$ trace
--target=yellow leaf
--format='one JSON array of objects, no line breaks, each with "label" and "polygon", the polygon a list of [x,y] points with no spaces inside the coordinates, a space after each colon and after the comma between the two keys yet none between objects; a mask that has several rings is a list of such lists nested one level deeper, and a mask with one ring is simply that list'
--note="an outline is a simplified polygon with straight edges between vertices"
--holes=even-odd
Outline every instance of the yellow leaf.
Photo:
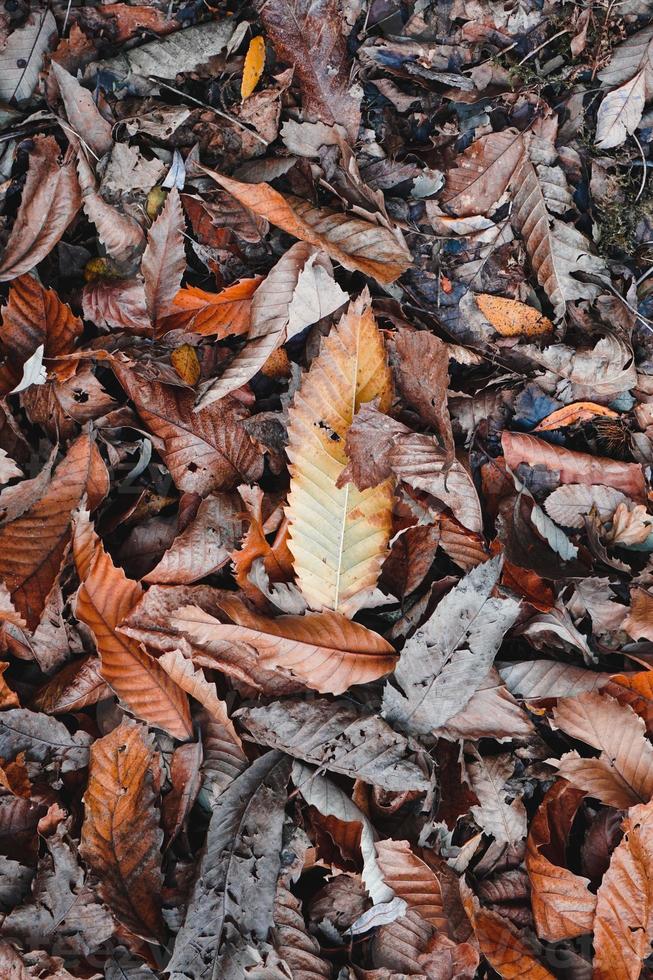
[{"label": "yellow leaf", "polygon": [[265,64],[265,42],[262,36],[253,37],[250,43],[245,60],[241,85],[241,98],[243,101],[251,95],[262,75]]},{"label": "yellow leaf", "polygon": [[186,383],[192,386],[196,385],[201,373],[199,361],[195,349],[188,344],[183,344],[172,352],[170,356],[171,363],[180,379]]},{"label": "yellow leaf", "polygon": [[365,602],[365,591],[375,586],[390,534],[393,496],[390,480],[360,493],[352,483],[338,489],[336,482],[346,463],[345,439],[354,416],[361,404],[378,399],[381,412],[387,410],[392,400],[391,378],[381,335],[369,305],[368,291],[351,304],[339,323],[323,341],[319,356],[315,358],[294,400],[288,430],[291,481],[286,514],[290,525],[289,549],[292,554],[298,583],[306,600],[312,608],[337,610],[350,616]]},{"label": "yellow leaf", "polygon": [[534,308],[524,303],[503,297],[486,294],[477,294],[475,298],[479,308],[488,321],[500,335],[508,337],[519,336],[537,336],[549,333],[553,330],[553,325],[550,320]]}]

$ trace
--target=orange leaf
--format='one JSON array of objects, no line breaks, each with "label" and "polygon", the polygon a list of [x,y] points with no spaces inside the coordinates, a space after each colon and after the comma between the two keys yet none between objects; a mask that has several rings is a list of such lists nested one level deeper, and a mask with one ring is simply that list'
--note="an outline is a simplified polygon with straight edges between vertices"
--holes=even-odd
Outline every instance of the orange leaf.
[{"label": "orange leaf", "polygon": [[448,920],[444,911],[442,889],[439,881],[434,871],[413,853],[407,840],[396,841],[388,839],[376,843],[377,857],[385,882],[392,888],[396,895],[405,900],[409,907],[416,911],[435,928],[447,932]]},{"label": "orange leaf", "polygon": [[250,42],[245,60],[241,85],[241,98],[243,101],[251,95],[262,75],[265,65],[265,42],[263,36],[255,36]]},{"label": "orange leaf", "polygon": [[262,281],[262,277],[256,277],[240,280],[218,293],[213,293],[191,286],[180,289],[175,296],[170,314],[159,323],[159,332],[165,332],[172,329],[183,328],[205,336],[214,336],[222,340],[225,336],[245,334],[249,331],[252,297]]},{"label": "orange leaf", "polygon": [[598,890],[594,931],[594,945],[595,953],[593,977],[597,980],[634,980],[640,976],[643,960],[648,956],[653,938],[653,904],[651,890],[653,875],[653,802],[632,807],[623,823],[624,837],[613,853],[609,867]]},{"label": "orange leaf", "polygon": [[523,336],[540,336],[552,332],[554,326],[549,319],[534,308],[522,302],[504,297],[481,293],[475,296],[476,302],[484,316],[499,334],[506,337]]},{"label": "orange leaf", "polygon": [[98,878],[97,891],[121,924],[134,934],[148,940],[161,941],[164,931],[161,910],[162,873],[160,852],[163,835],[160,829],[152,783],[152,770],[156,759],[151,739],[144,727],[130,720],[126,720],[109,734],[93,743],[91,752],[88,787],[84,797],[85,816],[82,830],[80,853]]},{"label": "orange leaf", "polygon": [[493,911],[479,907],[479,902],[462,879],[460,886],[464,907],[471,922],[482,953],[491,965],[504,980],[553,980],[554,975],[536,960],[533,952],[508,921]]},{"label": "orange leaf", "polygon": [[597,416],[613,418],[619,418],[618,413],[608,408],[592,402],[577,402],[565,406],[553,412],[538,424],[533,431],[548,431],[573,425],[578,422],[585,422]]},{"label": "orange leaf", "polygon": [[266,539],[263,523],[263,493],[257,486],[249,489],[245,502],[247,509],[246,517],[249,521],[249,526],[238,551],[233,552],[231,556],[234,566],[234,576],[239,586],[252,601],[256,602],[261,600],[261,591],[247,578],[254,562],[258,557],[263,558],[263,563],[271,583],[292,581],[293,573],[292,556],[288,548],[288,521],[284,518],[279,526],[272,545]]},{"label": "orange leaf", "polygon": [[115,567],[89,524],[87,516],[83,514],[76,526],[74,545],[75,560],[82,583],[77,597],[76,615],[93,633],[101,660],[101,674],[131,711],[149,724],[160,728],[181,739],[190,738],[193,732],[187,697],[159,664],[138,642],[120,633],[117,628],[143,595],[139,584],[128,579],[122,570]]},{"label": "orange leaf", "polygon": [[531,882],[532,890],[531,901],[538,936],[552,942],[592,932],[596,897],[588,890],[589,880],[575,874],[564,866],[564,846],[578,807],[585,794],[563,780],[558,780],[547,793],[531,824],[527,845],[526,866]]}]

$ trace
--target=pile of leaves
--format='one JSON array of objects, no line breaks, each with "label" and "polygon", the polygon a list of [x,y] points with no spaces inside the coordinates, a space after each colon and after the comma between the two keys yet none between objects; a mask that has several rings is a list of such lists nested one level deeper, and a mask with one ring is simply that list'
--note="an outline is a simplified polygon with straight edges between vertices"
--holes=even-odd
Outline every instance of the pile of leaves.
[{"label": "pile of leaves", "polygon": [[515,0],[265,0],[232,8],[211,0],[76,3],[9,0],[0,6],[0,766],[0,978],[47,980],[468,980],[478,977],[636,980],[653,975],[653,498],[653,154],[653,25],[649,0]]}]

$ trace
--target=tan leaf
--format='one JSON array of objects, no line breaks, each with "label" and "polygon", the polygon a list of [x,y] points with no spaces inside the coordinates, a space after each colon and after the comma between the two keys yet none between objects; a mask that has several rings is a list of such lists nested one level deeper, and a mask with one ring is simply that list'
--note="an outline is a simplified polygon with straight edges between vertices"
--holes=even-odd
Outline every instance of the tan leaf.
[{"label": "tan leaf", "polygon": [[76,524],[74,543],[75,560],[82,583],[76,599],[76,616],[93,632],[101,662],[101,674],[130,710],[140,718],[182,740],[192,736],[192,727],[187,697],[154,658],[137,642],[120,633],[117,628],[143,595],[139,584],[128,579],[122,570],[115,567],[83,514]]},{"label": "tan leaf", "polygon": [[424,433],[414,433],[397,438],[390,457],[391,466],[397,477],[416,489],[423,490],[442,501],[450,509],[457,520],[472,532],[480,533],[483,529],[483,518],[478,494],[471,476],[465,467],[456,459],[451,462],[446,451],[440,448],[434,438]]},{"label": "tan leaf", "polygon": [[385,227],[326,208],[318,208],[306,200],[291,196],[285,197],[265,183],[245,184],[204,168],[209,175],[243,205],[294,237],[323,249],[334,260],[348,269],[361,272],[376,279],[383,284],[391,283],[410,267],[411,258],[399,229],[394,233]]},{"label": "tan leaf", "polygon": [[239,498],[235,495],[213,494],[203,500],[194,519],[175,540],[152,571],[143,577],[143,581],[154,583],[189,584],[217,571],[227,563],[242,534],[243,523]]},{"label": "tan leaf", "polygon": [[574,206],[563,171],[555,164],[556,154],[552,144],[547,140],[532,136],[527,153],[521,160],[511,180],[513,199],[512,222],[523,239],[536,276],[552,304],[557,319],[564,317],[567,301],[594,298],[599,290],[595,285],[577,280],[572,274],[579,271],[599,275],[605,271],[602,261],[592,253],[589,240],[571,224],[564,222],[557,216]]},{"label": "tan leaf", "polygon": [[382,637],[336,612],[309,613],[303,616],[281,616],[273,619],[253,612],[237,597],[224,596],[220,601],[220,607],[233,622],[223,623],[196,607],[181,607],[172,620],[190,640],[204,646],[228,647],[232,644],[246,644],[257,651],[261,665],[269,669],[284,668],[307,686],[322,693],[341,694],[354,684],[366,683],[391,671],[396,661],[395,651]]},{"label": "tan leaf", "polygon": [[537,932],[540,938],[553,942],[592,932],[596,897],[588,888],[589,880],[574,873],[565,866],[565,843],[578,807],[584,796],[584,792],[559,779],[547,793],[531,823],[527,843],[526,866],[531,882],[531,901]]},{"label": "tan leaf", "polygon": [[515,843],[525,837],[527,832],[527,815],[522,799],[516,798],[509,803],[505,800],[508,794],[503,787],[514,771],[514,758],[509,754],[483,757],[475,752],[475,761],[469,763],[468,768],[472,789],[478,798],[480,805],[470,808],[475,821],[482,830],[494,837],[497,842],[506,843]]},{"label": "tan leaf", "polygon": [[643,588],[636,586],[631,589],[631,604],[629,613],[623,624],[623,628],[634,640],[643,638],[653,641],[653,595]]},{"label": "tan leaf", "polygon": [[79,504],[83,495],[87,494],[91,506],[96,507],[108,492],[108,473],[97,448],[88,435],[83,435],[72,444],[42,496],[24,512],[0,528],[0,576],[9,590],[13,604],[31,628],[36,628],[50,591],[59,572],[63,558],[70,541],[71,513]]},{"label": "tan leaf", "polygon": [[559,772],[575,786],[609,805],[624,808],[642,802],[648,802],[653,795],[653,748],[646,738],[645,722],[627,705],[623,705],[611,697],[588,692],[577,697],[559,700],[553,714],[555,725],[573,737],[585,742],[601,752],[599,759],[582,759],[574,752],[565,754],[559,762],[555,762]]},{"label": "tan leaf", "polygon": [[594,977],[598,980],[635,980],[640,976],[643,960],[649,955],[653,936],[653,905],[650,886],[653,875],[653,805],[649,802],[632,808],[623,822],[624,837],[612,854],[610,865],[597,892],[596,911],[594,927]]},{"label": "tan leaf", "polygon": [[163,883],[160,851],[163,835],[160,829],[152,783],[152,770],[155,763],[155,755],[151,740],[142,726],[126,719],[121,725],[92,745],[88,788],[84,797],[85,812],[80,849],[84,860],[96,875],[98,892],[121,924],[135,934],[147,940],[161,941],[164,931],[161,915],[161,892]]},{"label": "tan leaf", "polygon": [[319,354],[304,377],[289,414],[288,441],[291,480],[286,513],[290,527],[289,549],[293,555],[298,584],[306,601],[314,608],[333,609],[351,616],[365,603],[367,590],[375,587],[390,534],[393,495],[390,480],[361,493],[351,483],[340,489],[335,484],[346,464],[345,439],[354,416],[361,404],[379,399],[381,408],[387,408],[392,396],[391,380],[382,338],[371,310],[367,292],[350,305],[338,324],[324,340]]},{"label": "tan leaf", "polygon": [[71,661],[37,690],[32,702],[32,707],[49,714],[62,714],[79,710],[98,701],[111,696],[111,690],[102,677],[100,671],[101,664],[99,658],[91,656]]},{"label": "tan leaf", "polygon": [[545,499],[544,506],[549,516],[560,525],[567,527],[582,528],[585,523],[584,518],[594,510],[604,524],[609,521],[618,505],[628,498],[620,491],[608,486],[580,483],[568,483],[556,489]]},{"label": "tan leaf", "polygon": [[53,136],[34,136],[28,172],[17,215],[0,262],[0,281],[10,280],[28,272],[47,256],[60,239],[79,210],[81,203],[80,189],[75,169],[75,155],[70,148],[61,161],[59,147]]},{"label": "tan leaf", "polygon": [[461,217],[487,213],[493,204],[497,202],[507,188],[525,152],[524,136],[513,129],[488,134],[475,141],[463,152],[455,168],[448,170],[445,189],[440,198],[450,212]]},{"label": "tan leaf", "polygon": [[152,327],[146,306],[143,282],[139,279],[128,279],[126,280],[100,280],[88,283],[84,288],[82,296],[84,316],[101,328],[111,328],[124,329],[132,333],[150,334]]},{"label": "tan leaf", "polygon": [[142,228],[132,217],[122,213],[106,202],[98,190],[95,175],[81,148],[77,154],[77,171],[81,193],[81,203],[88,219],[95,225],[99,238],[109,254],[116,262],[132,265],[145,247],[145,238]]},{"label": "tan leaf", "polygon": [[404,899],[409,907],[419,913],[423,919],[439,930],[446,932],[448,928],[448,920],[444,910],[442,889],[435,872],[412,851],[408,841],[387,839],[375,843],[377,859],[385,881],[397,896]]},{"label": "tan leaf", "polygon": [[178,190],[174,187],[167,196],[164,207],[150,228],[148,234],[148,242],[142,257],[141,270],[143,276],[147,308],[153,323],[168,314],[179,289],[186,266],[186,260],[183,234],[185,230],[185,221]]},{"label": "tan leaf", "polygon": [[[292,972],[293,980],[331,980],[332,974],[331,964],[321,957],[319,944],[309,931],[304,920],[301,903],[281,881],[277,887],[273,916],[274,920],[274,943],[275,947]],[[20,976],[15,980],[23,980]]]},{"label": "tan leaf", "polygon": [[621,145],[629,135],[635,131],[641,119],[646,100],[651,97],[651,88],[653,84],[652,55],[653,35],[650,25],[632,35],[613,49],[610,62],[598,75],[604,88],[614,88],[604,98],[599,108],[595,142],[603,150]]},{"label": "tan leaf", "polygon": [[642,468],[639,464],[627,463],[566,449],[543,441],[527,434],[506,431],[502,435],[502,446],[507,464],[514,472],[522,461],[532,467],[540,465],[559,473],[559,482],[563,484],[602,484],[618,490],[638,501],[643,502],[646,498],[644,477]]},{"label": "tan leaf", "polygon": [[474,296],[475,300],[480,310],[495,330],[502,336],[508,337],[519,336],[539,336],[553,332],[553,325],[550,320],[533,307],[521,302],[504,297],[481,293]]},{"label": "tan leaf", "polygon": [[91,93],[80,84],[76,78],[53,60],[51,64],[51,73],[56,81],[64,106],[66,117],[76,137],[82,140],[100,158],[113,147],[112,126],[104,118],[99,111]]}]

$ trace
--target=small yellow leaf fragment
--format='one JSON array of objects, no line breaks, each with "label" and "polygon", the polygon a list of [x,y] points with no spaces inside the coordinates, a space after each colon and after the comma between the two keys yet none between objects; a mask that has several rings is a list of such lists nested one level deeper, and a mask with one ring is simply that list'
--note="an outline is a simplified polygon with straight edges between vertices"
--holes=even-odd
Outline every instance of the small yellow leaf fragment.
[{"label": "small yellow leaf fragment", "polygon": [[149,192],[146,203],[146,212],[151,221],[154,221],[164,206],[167,196],[166,192],[160,185],[155,185]]},{"label": "small yellow leaf fragment", "polygon": [[196,385],[200,377],[200,365],[195,348],[188,344],[183,344],[172,352],[170,356],[171,363],[180,379],[186,383],[192,386]]},{"label": "small yellow leaf fragment", "polygon": [[265,64],[265,42],[263,36],[255,36],[250,42],[245,60],[241,85],[241,99],[244,101],[252,94],[262,75]]},{"label": "small yellow leaf fragment", "polygon": [[488,294],[477,294],[475,298],[479,308],[485,317],[496,331],[502,336],[506,337],[521,336],[538,336],[552,332],[554,326],[549,319],[534,308],[519,301]]}]

